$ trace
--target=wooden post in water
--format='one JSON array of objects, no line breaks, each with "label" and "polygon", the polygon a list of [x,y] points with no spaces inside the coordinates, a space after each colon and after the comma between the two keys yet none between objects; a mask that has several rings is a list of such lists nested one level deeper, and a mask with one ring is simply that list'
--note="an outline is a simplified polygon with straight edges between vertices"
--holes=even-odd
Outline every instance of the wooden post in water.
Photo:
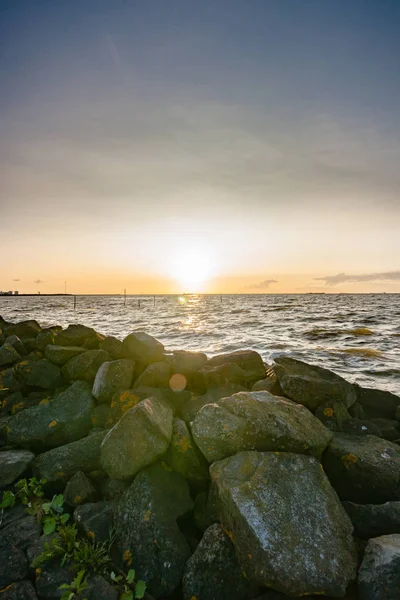
[{"label": "wooden post in water", "polygon": [[155,306],[156,298],[154,294],[154,299],[153,297],[154,301],[154,308]]},{"label": "wooden post in water", "polygon": [[124,306],[126,306],[126,289],[124,289]]},{"label": "wooden post in water", "polygon": [[76,295],[74,295],[74,311],[76,308]]},{"label": "wooden post in water", "polygon": [[140,310],[140,299],[138,299],[138,307]]}]

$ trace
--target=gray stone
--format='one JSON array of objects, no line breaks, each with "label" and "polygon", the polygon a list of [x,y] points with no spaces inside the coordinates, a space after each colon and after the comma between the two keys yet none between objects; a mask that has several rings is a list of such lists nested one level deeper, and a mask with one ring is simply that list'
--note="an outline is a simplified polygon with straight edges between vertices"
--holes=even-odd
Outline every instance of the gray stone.
[{"label": "gray stone", "polygon": [[60,346],[85,346],[86,348],[94,342],[98,343],[98,334],[91,328],[83,325],[75,324],[71,324],[64,330],[56,332],[55,343]]},{"label": "gray stone", "polygon": [[83,594],[86,600],[117,600],[120,596],[119,592],[103,577],[99,574],[88,577],[87,581],[88,587]]},{"label": "gray stone", "polygon": [[0,488],[5,487],[17,481],[20,477],[27,469],[35,457],[35,456],[32,452],[25,450],[11,450],[9,451],[0,452]]},{"label": "gray stone", "polygon": [[374,436],[357,436],[341,433],[336,433],[324,454],[323,461],[324,468],[333,486],[342,500],[347,500],[358,503],[368,503],[377,504],[392,500],[400,500],[400,447],[390,442]]},{"label": "gray stone", "polygon": [[101,443],[108,431],[99,431],[92,433],[87,437],[48,451],[36,457],[33,466],[34,473],[39,478],[45,478],[48,482],[59,481],[66,482],[76,473],[80,471],[87,473],[101,469],[100,454]]},{"label": "gray stone", "polygon": [[143,386],[148,387],[168,387],[169,383],[172,373],[172,368],[168,363],[164,362],[156,362],[146,367],[146,368],[136,380],[134,384],[134,388]]},{"label": "gray stone", "polygon": [[64,493],[64,499],[67,504],[73,507],[89,502],[93,502],[96,498],[96,489],[86,475],[82,472],[78,471],[71,477],[66,486]]},{"label": "gray stone", "polygon": [[114,516],[115,502],[98,502],[96,503],[87,503],[76,508],[73,515],[74,520],[80,531],[84,536],[97,542],[103,542],[109,540],[113,528]]},{"label": "gray stone", "polygon": [[242,570],[236,556],[234,546],[219,524],[214,524],[206,530],[202,539],[194,553],[189,559],[186,564],[182,583],[183,595],[184,600],[223,600],[246,600],[254,597],[259,587],[253,584],[243,575]]},{"label": "gray stone", "polygon": [[1,600],[38,600],[33,584],[29,581],[21,581],[12,584],[2,591]]},{"label": "gray stone", "polygon": [[123,347],[123,343],[115,337],[111,336],[107,336],[99,342],[99,348],[105,350],[113,360],[122,359],[120,358],[125,358]]},{"label": "gray stone", "polygon": [[123,350],[126,356],[139,363],[146,364],[162,361],[164,357],[164,346],[153,337],[143,332],[135,332],[128,335],[123,341]]},{"label": "gray stone", "polygon": [[389,419],[395,419],[396,410],[400,407],[400,397],[387,391],[383,390],[368,388],[364,388],[355,384],[354,388],[357,395],[357,401],[363,408],[368,418],[377,418],[381,417]]},{"label": "gray stone", "polygon": [[199,352],[183,351],[179,350],[173,352],[172,367],[173,365],[174,372],[179,373],[186,375],[190,374],[203,368],[207,362],[207,358],[206,354]]},{"label": "gray stone", "polygon": [[183,420],[188,424],[194,419],[196,415],[203,406],[214,403],[221,399],[242,391],[247,391],[244,386],[237,384],[225,384],[227,385],[215,386],[208,389],[207,393],[199,396],[194,396],[183,405],[179,412]]},{"label": "gray stone", "polygon": [[358,573],[358,588],[360,600],[398,600],[400,597],[400,535],[395,534],[393,535],[383,536],[370,539],[366,547],[364,557]]},{"label": "gray stone", "polygon": [[34,338],[40,333],[41,329],[40,325],[34,320],[29,320],[9,325],[5,328],[5,332],[7,336],[15,335],[20,338]]},{"label": "gray stone", "polygon": [[45,359],[39,360],[25,360],[15,365],[14,369],[17,377],[24,385],[42,388],[45,389],[52,389],[59,385],[60,379],[60,369],[56,366]]},{"label": "gray stone", "polygon": [[116,393],[129,388],[131,384],[134,370],[134,364],[131,360],[125,359],[121,359],[109,362],[104,362],[100,367],[96,375],[93,386],[92,393],[98,402],[103,403],[110,403],[113,396]]},{"label": "gray stone", "polygon": [[140,472],[119,503],[115,518],[115,524],[118,547],[128,568],[132,565],[136,570],[136,577],[146,582],[150,594],[156,598],[164,598],[173,593],[180,584],[185,564],[191,553],[190,549],[177,524],[177,519],[192,509],[193,503],[190,497],[187,482],[177,473],[167,471],[160,466],[153,466]]},{"label": "gray stone", "polygon": [[400,439],[400,425],[397,420],[384,418],[380,417],[381,418],[374,418],[369,421],[378,427],[379,431],[379,437],[390,441],[394,441]]},{"label": "gray stone", "polygon": [[55,337],[57,332],[62,330],[62,326],[56,326],[48,328],[42,330],[35,339],[35,343],[37,350],[44,351],[46,346],[50,344],[55,344]]},{"label": "gray stone", "polygon": [[40,600],[57,600],[61,598],[65,590],[60,589],[61,584],[70,584],[74,577],[71,571],[67,567],[63,567],[53,561],[46,563],[40,568],[40,572],[35,571],[35,585],[37,594]]},{"label": "gray stone", "polygon": [[208,361],[208,365],[213,367],[225,364],[234,364],[240,367],[245,373],[245,379],[247,382],[252,381],[256,381],[265,377],[266,373],[266,368],[260,355],[256,352],[252,350],[239,350],[233,352],[214,356]]},{"label": "gray stone", "polygon": [[24,552],[15,546],[12,546],[8,548],[0,548],[0,589],[3,588],[16,581],[24,579],[28,573],[28,562]]},{"label": "gray stone", "polygon": [[75,357],[83,353],[89,351],[85,348],[74,346],[69,346],[49,345],[45,347],[44,353],[47,359],[54,364],[60,367],[64,365],[70,360]]},{"label": "gray stone", "polygon": [[37,406],[22,411],[13,416],[7,418],[8,431],[7,436],[8,443],[25,448],[42,450],[56,447],[79,439],[86,436],[91,427],[91,411],[95,405],[88,386],[85,382],[76,382],[47,404]]},{"label": "gray stone", "polygon": [[65,378],[71,380],[82,380],[92,382],[97,374],[98,370],[103,363],[109,360],[108,354],[103,350],[98,350],[94,349],[83,353],[69,360],[62,368],[62,372]]},{"label": "gray stone", "polygon": [[209,480],[209,476],[208,465],[201,453],[194,443],[189,429],[185,422],[176,418],[173,422],[171,443],[163,460],[175,471],[179,473],[186,479],[193,482],[201,482]]},{"label": "gray stone", "polygon": [[347,409],[356,402],[357,397],[354,387],[342,378],[329,370],[313,365],[309,365],[299,360],[282,356],[275,359],[274,371],[278,378],[281,387],[285,396],[305,406],[313,411],[321,404],[338,399]]},{"label": "gray stone", "polygon": [[239,561],[247,576],[261,586],[270,587],[285,594],[297,596],[319,594],[343,596],[348,585],[356,577],[357,557],[352,535],[352,524],[316,458],[290,453],[275,453],[241,452],[234,456],[213,464],[210,469],[211,477],[216,484],[221,522],[234,544]]},{"label": "gray stone", "polygon": [[172,435],[172,424],[173,416],[172,409],[165,403],[154,398],[150,398],[140,402],[133,408],[127,411],[113,428],[109,432],[102,443],[101,452],[101,459],[102,467],[109,477],[116,479],[129,479],[145,467],[151,464],[164,454],[168,448]]},{"label": "gray stone", "polygon": [[23,343],[18,336],[14,335],[9,335],[11,336],[6,337],[4,343],[11,345],[21,356],[26,355],[27,351]]},{"label": "gray stone", "polygon": [[333,436],[311,412],[301,405],[284,398],[274,396],[266,392],[241,392],[228,398],[222,399],[216,403],[204,406],[197,414],[191,426],[194,441],[209,463],[225,458],[243,450],[253,450],[266,451],[270,450],[301,453],[319,457]]},{"label": "gray stone", "polygon": [[343,505],[347,512],[353,524],[356,534],[359,538],[366,539],[379,536],[393,534],[400,534],[400,501],[394,501],[376,505],[370,504],[360,504],[344,501]]},{"label": "gray stone", "polygon": [[36,517],[32,516],[26,516],[10,523],[1,530],[0,543],[0,549],[5,548],[16,547],[24,551],[38,539],[39,539],[41,532],[41,527]]},{"label": "gray stone", "polygon": [[5,343],[0,348],[0,367],[10,366],[21,360],[21,355],[16,351],[12,345]]}]

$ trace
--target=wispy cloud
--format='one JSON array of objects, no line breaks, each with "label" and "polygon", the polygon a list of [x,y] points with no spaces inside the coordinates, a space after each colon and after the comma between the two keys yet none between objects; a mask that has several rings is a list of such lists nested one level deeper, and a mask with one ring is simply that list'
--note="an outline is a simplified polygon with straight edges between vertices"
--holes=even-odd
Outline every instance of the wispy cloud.
[{"label": "wispy cloud", "polygon": [[365,274],[357,274],[349,275],[345,273],[340,273],[333,276],[329,276],[314,278],[315,280],[324,281],[327,286],[333,286],[344,283],[357,282],[361,283],[366,282],[378,281],[395,282],[400,281],[400,271],[392,271],[388,272],[384,272]]},{"label": "wispy cloud", "polygon": [[267,279],[255,284],[249,285],[242,289],[253,290],[264,290],[269,288],[271,284],[278,283],[278,281],[274,279]]},{"label": "wispy cloud", "polygon": [[33,282],[36,284],[44,283],[45,282],[39,279],[38,279]]},{"label": "wispy cloud", "polygon": [[14,282],[17,282],[21,280],[18,278],[13,279]]}]

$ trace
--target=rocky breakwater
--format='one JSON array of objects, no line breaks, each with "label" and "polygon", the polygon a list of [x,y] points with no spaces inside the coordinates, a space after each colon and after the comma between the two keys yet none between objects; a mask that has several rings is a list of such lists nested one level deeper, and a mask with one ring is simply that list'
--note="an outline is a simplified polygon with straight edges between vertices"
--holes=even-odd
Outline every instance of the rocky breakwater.
[{"label": "rocky breakwater", "polygon": [[168,353],[160,342],[142,332],[134,332],[122,340],[103,336],[85,326],[43,328],[36,322],[9,323],[0,318],[0,508],[0,591],[3,600],[170,598],[188,600],[274,600],[304,596],[372,600],[400,599],[400,398],[387,392],[359,387],[322,368],[283,356],[267,366],[255,351],[245,350],[208,358],[205,354],[180,351]]}]

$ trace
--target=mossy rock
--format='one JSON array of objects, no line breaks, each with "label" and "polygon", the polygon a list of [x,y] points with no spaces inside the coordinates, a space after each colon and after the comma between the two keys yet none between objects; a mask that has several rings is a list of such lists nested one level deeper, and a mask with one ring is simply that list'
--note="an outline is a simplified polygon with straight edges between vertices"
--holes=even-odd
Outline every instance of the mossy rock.
[{"label": "mossy rock", "polygon": [[352,535],[352,526],[350,520],[317,460],[312,457],[297,454],[272,452],[240,452],[234,456],[213,464],[210,469],[211,477],[217,486],[219,511],[221,522],[234,545],[241,566],[249,580],[288,595],[301,596],[316,594],[343,596],[349,583],[355,579],[357,568],[357,555]]},{"label": "mossy rock", "polygon": [[85,382],[75,382],[65,391],[61,393],[53,400],[46,404],[42,404],[22,411],[13,416],[7,418],[7,440],[9,444],[40,451],[66,444],[86,436],[91,427],[91,412],[94,406],[94,402],[88,386]]},{"label": "mossy rock", "polygon": [[126,359],[119,359],[119,360],[103,362],[97,372],[94,382],[92,392],[93,395],[99,403],[110,403],[114,394],[130,387],[132,380],[134,369],[134,365],[133,361]]},{"label": "mossy rock", "polygon": [[208,464],[194,443],[192,436],[188,427],[184,421],[175,417],[173,423],[171,443],[163,460],[175,471],[179,473],[187,480],[193,482],[204,482],[209,480]]},{"label": "mossy rock", "polygon": [[54,344],[50,345],[47,345],[44,350],[46,358],[51,362],[56,365],[60,367],[64,365],[70,360],[75,357],[87,351],[87,349],[81,347],[73,346],[61,346]]},{"label": "mossy rock", "polygon": [[255,450],[264,451],[271,450],[307,454],[320,457],[333,435],[312,413],[303,406],[284,398],[274,396],[266,392],[241,392],[228,398],[224,398],[215,403],[204,406],[197,414],[191,426],[192,434],[196,444],[209,463],[225,458],[243,450]]},{"label": "mossy rock", "polygon": [[188,485],[181,475],[157,465],[142,470],[119,502],[115,517],[115,524],[118,547],[126,569],[134,567],[138,578],[147,582],[149,593],[156,598],[164,598],[170,596],[180,585],[185,564],[191,553],[190,549],[177,524],[177,520],[193,509],[193,503],[190,497]]},{"label": "mossy rock", "polygon": [[355,436],[350,434],[336,433],[324,454],[323,461],[324,468],[331,482],[341,499],[359,503],[370,503],[377,504],[392,500],[400,500],[400,446],[371,435],[363,436]]},{"label": "mossy rock", "polygon": [[45,359],[39,359],[37,360],[25,360],[15,365],[15,372],[18,379],[26,386],[35,387],[46,389],[53,389],[59,385],[61,373],[58,367]]},{"label": "mossy rock", "polygon": [[352,385],[336,374],[328,370],[315,365],[310,365],[302,361],[287,357],[282,356],[275,359],[274,371],[277,376],[284,395],[296,402],[304,405],[312,411],[315,411],[319,405],[336,400],[341,402],[347,409],[355,403],[357,398],[355,390]]},{"label": "mossy rock", "polygon": [[165,453],[168,448],[172,435],[172,426],[173,414],[171,408],[165,403],[154,398],[149,398],[142,401],[124,414],[118,422],[109,432],[102,443],[101,454],[102,467],[109,477],[116,479],[128,479],[134,476],[137,472],[153,463]]},{"label": "mossy rock", "polygon": [[78,355],[68,361],[62,368],[62,373],[65,378],[69,380],[83,380],[89,382],[93,381],[101,365],[109,360],[108,354],[103,350],[99,350],[93,349]]}]

